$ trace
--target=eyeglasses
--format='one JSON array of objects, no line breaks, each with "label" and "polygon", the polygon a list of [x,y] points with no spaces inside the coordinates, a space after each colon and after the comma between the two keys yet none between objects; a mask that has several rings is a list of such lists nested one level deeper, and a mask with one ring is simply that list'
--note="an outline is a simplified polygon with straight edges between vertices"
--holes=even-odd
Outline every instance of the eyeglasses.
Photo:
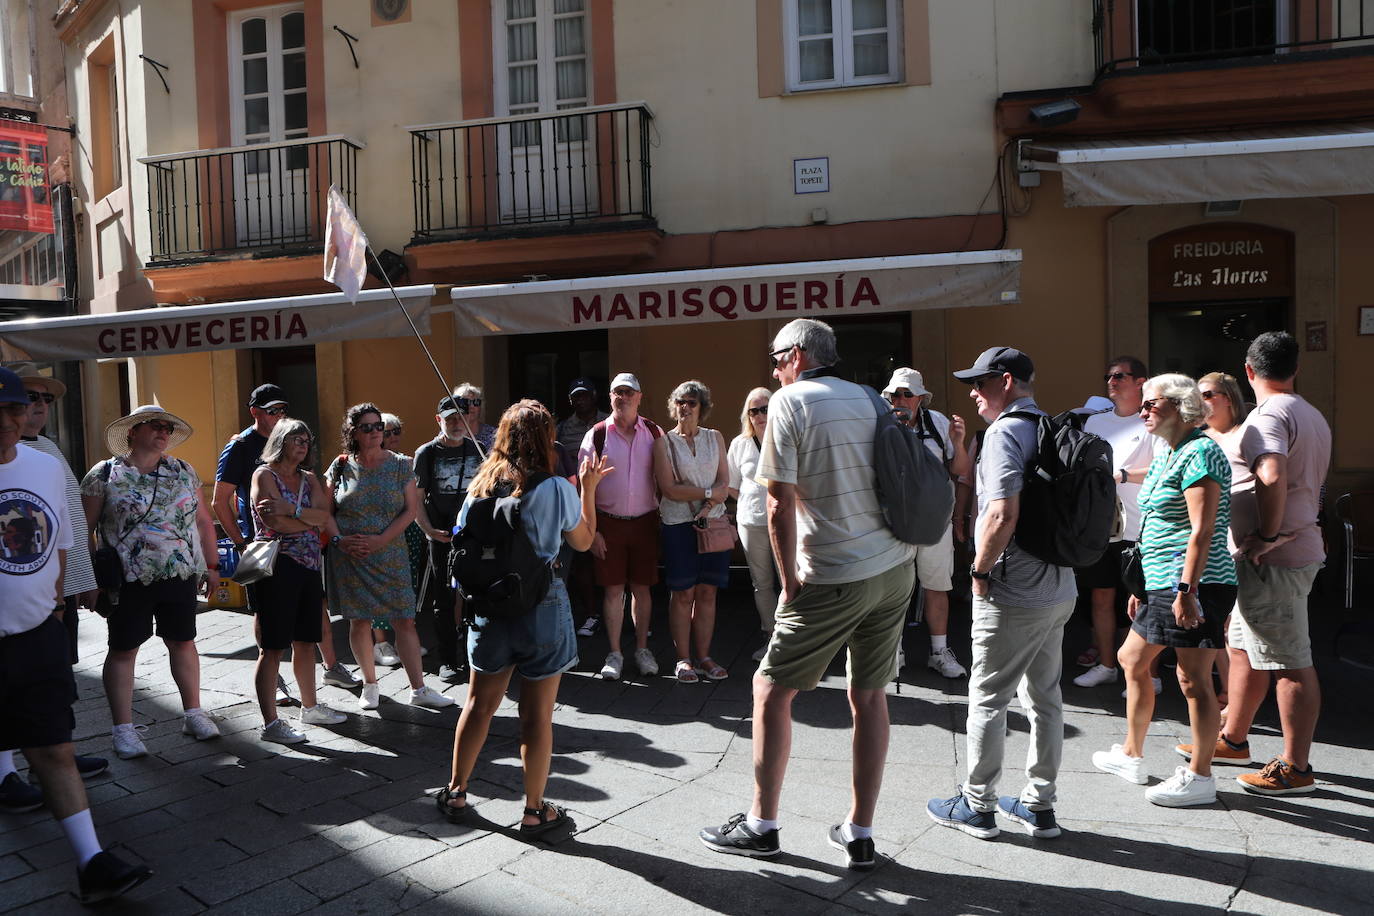
[{"label": "eyeglasses", "polygon": [[1177,404],[1177,399],[1169,397],[1160,397],[1142,401],[1141,408],[1141,412],[1154,412],[1158,410],[1163,403]]},{"label": "eyeglasses", "polygon": [[381,421],[370,423],[363,423],[359,424],[354,427],[355,431],[361,433],[384,432],[385,428],[385,423]]},{"label": "eyeglasses", "polygon": [[301,447],[309,448],[312,443],[311,437],[303,435],[296,435],[294,436],[287,437],[286,441],[290,444]]},{"label": "eyeglasses", "polygon": [[1210,400],[1216,397],[1226,397],[1226,393],[1213,390],[1201,390],[1200,393],[1201,397],[1205,400]]},{"label": "eyeglasses", "polygon": [[797,344],[794,344],[768,353],[772,368],[776,369],[782,364],[778,357],[789,352],[795,348],[804,352],[805,348]]},{"label": "eyeglasses", "polygon": [[285,415],[288,411],[288,407],[284,405],[278,405],[280,406],[275,406],[263,408],[264,411],[270,416],[276,417]]},{"label": "eyeglasses", "polygon": [[383,434],[384,438],[395,437],[400,437],[402,434],[402,429],[398,427],[399,428],[385,429]]},{"label": "eyeglasses", "polygon": [[748,407],[747,412],[750,417],[761,415],[767,415],[768,411],[767,405],[751,407]]},{"label": "eyeglasses", "polygon": [[695,408],[697,407],[699,403],[696,399],[690,398],[680,398],[675,400],[676,405],[681,406],[685,406]]},{"label": "eyeglasses", "polygon": [[28,399],[31,403],[37,403],[41,400],[44,404],[51,404],[56,400],[55,395],[50,392],[44,391],[31,391],[27,391]]},{"label": "eyeglasses", "polygon": [[175,424],[169,422],[159,421],[150,421],[139,425],[146,426],[155,432],[160,433],[171,434],[175,432],[177,428]]},{"label": "eyeglasses", "polygon": [[1116,381],[1120,381],[1126,378],[1135,378],[1136,376],[1131,373],[1117,371],[1103,375],[1104,382]]}]

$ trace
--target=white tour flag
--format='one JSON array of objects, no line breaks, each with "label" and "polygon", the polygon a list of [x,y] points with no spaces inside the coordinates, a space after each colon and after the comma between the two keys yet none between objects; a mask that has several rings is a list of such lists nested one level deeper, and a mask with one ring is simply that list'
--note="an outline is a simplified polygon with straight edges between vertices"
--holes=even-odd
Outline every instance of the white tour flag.
[{"label": "white tour flag", "polygon": [[324,258],[324,279],[338,287],[351,302],[355,302],[366,278],[366,252],[368,244],[366,237],[351,210],[336,186],[331,185],[328,192],[328,218],[325,237]]}]

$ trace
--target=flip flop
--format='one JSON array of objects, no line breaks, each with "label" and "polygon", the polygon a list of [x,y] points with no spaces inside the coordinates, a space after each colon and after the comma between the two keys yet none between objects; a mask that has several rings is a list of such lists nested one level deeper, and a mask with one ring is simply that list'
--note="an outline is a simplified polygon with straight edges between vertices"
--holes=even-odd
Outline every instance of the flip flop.
[{"label": "flip flop", "polygon": [[688,660],[679,660],[675,667],[675,674],[677,681],[685,683],[696,683],[699,679],[698,672]]}]

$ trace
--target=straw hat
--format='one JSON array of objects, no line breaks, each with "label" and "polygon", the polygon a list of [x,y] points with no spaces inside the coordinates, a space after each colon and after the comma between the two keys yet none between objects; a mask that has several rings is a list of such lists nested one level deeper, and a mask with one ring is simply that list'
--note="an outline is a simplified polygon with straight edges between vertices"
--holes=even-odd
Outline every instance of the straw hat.
[{"label": "straw hat", "polygon": [[134,426],[151,421],[162,420],[172,423],[176,428],[169,438],[167,449],[169,451],[188,439],[193,433],[192,427],[185,421],[156,405],[142,405],[137,407],[128,415],[114,421],[106,427],[105,434],[107,447],[111,454],[120,457],[127,456],[130,450],[127,437]]},{"label": "straw hat", "polygon": [[29,362],[10,363],[7,367],[17,375],[24,383],[39,383],[56,398],[64,397],[68,387],[61,381],[53,377],[42,375],[34,364]]}]

